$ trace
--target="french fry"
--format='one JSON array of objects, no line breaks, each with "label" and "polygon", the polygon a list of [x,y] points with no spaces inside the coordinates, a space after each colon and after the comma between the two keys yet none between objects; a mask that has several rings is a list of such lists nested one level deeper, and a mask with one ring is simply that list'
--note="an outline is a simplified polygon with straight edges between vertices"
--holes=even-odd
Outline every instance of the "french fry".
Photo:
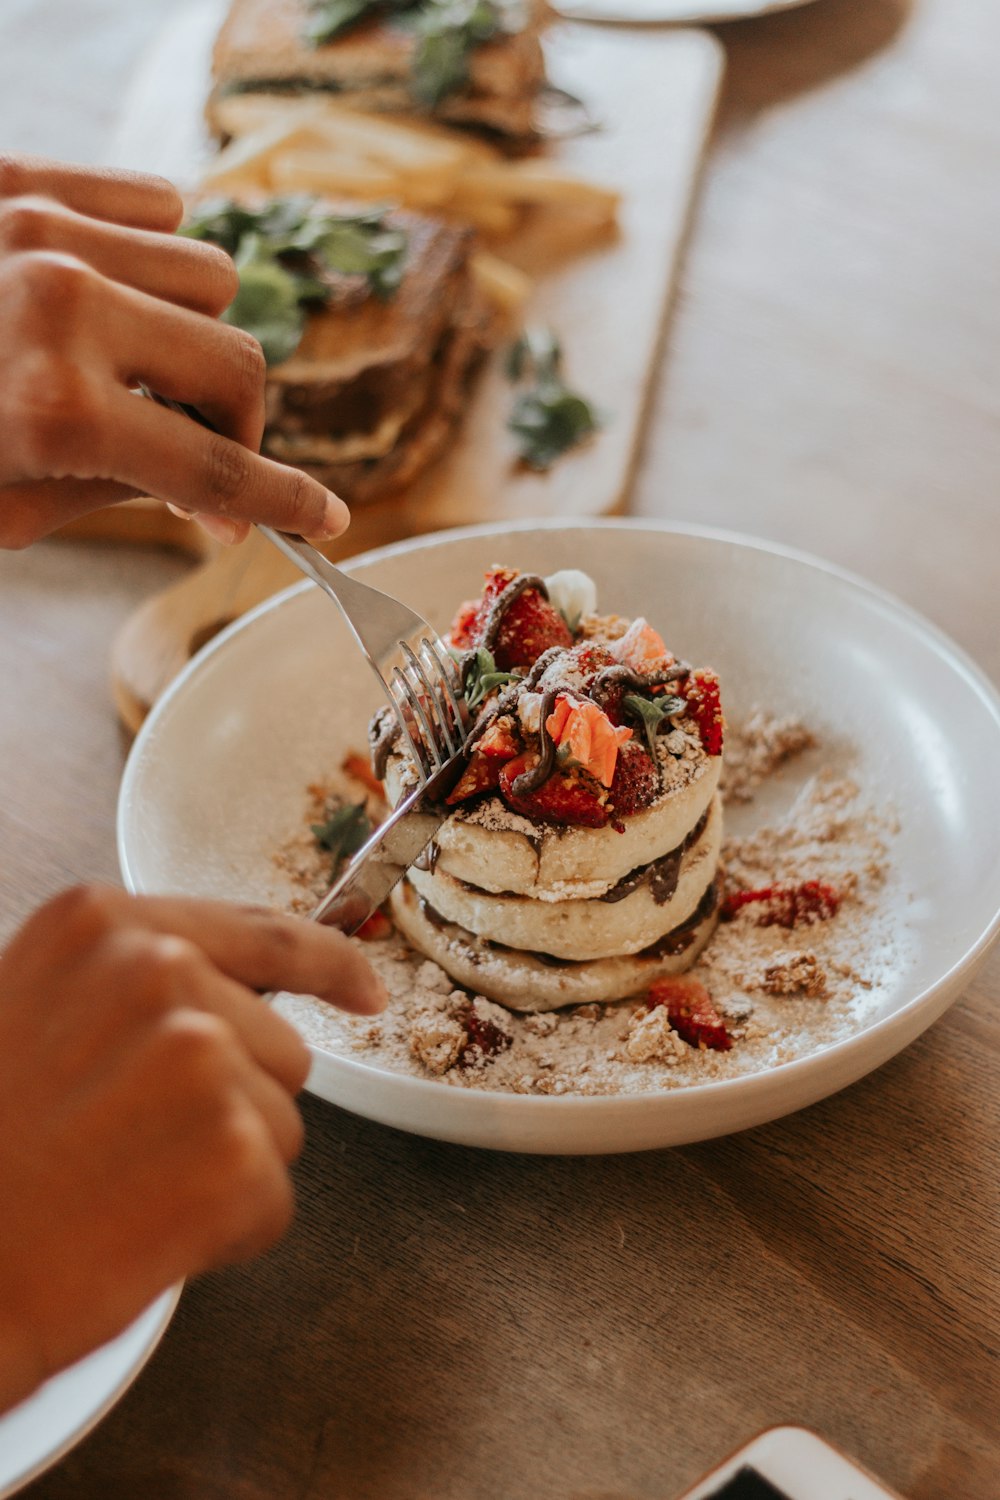
[{"label": "french fry", "polygon": [[504,312],[512,315],[519,312],[533,290],[533,283],[527,275],[507,262],[487,251],[479,249],[474,251],[470,258],[470,265],[474,279],[486,296]]},{"label": "french fry", "polygon": [[465,196],[460,190],[449,201],[446,207],[447,216],[477,228],[490,237],[501,238],[512,233],[519,223],[520,215],[515,206],[477,195]]},{"label": "french fry", "polygon": [[293,98],[263,93],[238,95],[219,101],[218,120],[231,139],[205,173],[205,186],[230,190],[301,192],[393,202],[471,225],[493,241],[515,234],[527,209],[548,207],[577,212],[582,220],[600,226],[613,222],[620,196],[612,189],[566,173],[548,160],[509,161],[493,146],[431,122],[385,118],[353,110],[324,95]]},{"label": "french fry", "polygon": [[336,196],[357,197],[364,199],[404,201],[403,181],[395,174],[364,160],[337,156],[313,145],[301,149],[283,150],[275,153],[270,162],[269,173],[272,187],[283,192],[307,191]]},{"label": "french fry", "polygon": [[260,92],[236,94],[221,98],[214,104],[214,115],[222,134],[231,137],[241,137],[282,121],[290,128],[304,117],[316,116],[324,101],[316,96],[291,97]]},{"label": "french fry", "polygon": [[268,189],[271,185],[270,166],[277,153],[299,145],[305,146],[316,140],[308,123],[299,123],[289,127],[286,121],[276,122],[233,140],[215,157],[203,175],[203,185],[221,189]]},{"label": "french fry", "polygon": [[461,188],[464,195],[478,196],[510,203],[575,207],[612,220],[615,214],[621,197],[615,190],[562,172],[550,163],[532,160],[506,165],[469,167],[462,175]]}]

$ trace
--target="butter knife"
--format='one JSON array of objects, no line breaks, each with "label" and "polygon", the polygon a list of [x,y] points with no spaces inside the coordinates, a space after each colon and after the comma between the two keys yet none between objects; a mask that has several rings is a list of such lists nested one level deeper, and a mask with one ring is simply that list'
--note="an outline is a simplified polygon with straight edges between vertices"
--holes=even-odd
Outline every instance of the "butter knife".
[{"label": "butter knife", "polygon": [[463,750],[405,798],[376,830],[333,884],[330,890],[311,914],[311,920],[336,927],[351,935],[382,905],[398,882],[432,840],[450,812],[444,801],[457,782],[468,757]]}]

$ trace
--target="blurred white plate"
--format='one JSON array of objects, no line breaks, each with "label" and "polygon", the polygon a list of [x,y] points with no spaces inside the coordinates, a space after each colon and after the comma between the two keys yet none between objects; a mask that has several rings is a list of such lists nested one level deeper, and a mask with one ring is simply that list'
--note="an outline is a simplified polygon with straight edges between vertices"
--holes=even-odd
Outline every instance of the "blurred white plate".
[{"label": "blurred white plate", "polygon": [[700,0],[638,0],[553,0],[553,8],[566,18],[584,21],[631,24],[709,24],[754,17],[800,7],[813,0]]},{"label": "blurred white plate", "polygon": [[172,1316],[181,1292],[179,1286],[163,1294],[121,1335],[45,1383],[37,1393],[0,1418],[0,1500],[12,1494],[55,1463],[88,1434],[130,1387],[156,1348]]},{"label": "blurred white plate", "polygon": [[[965,987],[1000,929],[1000,698],[981,672],[926,620],[861,581],[812,559],[737,537],[645,522],[610,521],[475,528],[439,534],[369,553],[345,566],[420,610],[438,628],[446,627],[458,601],[479,591],[483,570],[496,560],[543,574],[578,566],[595,577],[601,608],[650,617],[680,654],[711,663],[722,675],[727,711],[736,718],[758,702],[778,713],[797,713],[821,735],[856,746],[856,773],[870,801],[894,805],[903,824],[892,850],[897,875],[886,897],[891,915],[907,928],[907,949],[880,1015],[861,1033],[807,1057],[753,1075],[657,1094],[599,1097],[535,1097],[460,1089],[315,1048],[310,1090],[361,1115],[434,1138],[519,1151],[593,1153],[664,1146],[720,1135],[787,1114],[858,1079],[898,1052],[940,1015]],[[126,766],[119,807],[119,856],[126,885],[138,892],[185,892],[263,902],[287,900],[292,890],[271,859],[302,818],[304,788],[337,766],[346,748],[363,747],[365,722],[381,695],[332,604],[309,584],[275,597],[229,629],[190,663],[147,720]]]}]

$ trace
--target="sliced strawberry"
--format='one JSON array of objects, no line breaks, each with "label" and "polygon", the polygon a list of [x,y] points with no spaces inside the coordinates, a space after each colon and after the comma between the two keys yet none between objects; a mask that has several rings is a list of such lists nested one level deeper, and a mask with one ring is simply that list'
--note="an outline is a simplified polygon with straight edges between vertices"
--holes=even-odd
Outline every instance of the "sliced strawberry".
[{"label": "sliced strawberry", "polygon": [[367,758],[356,752],[351,752],[343,760],[341,770],[361,783],[371,792],[381,798],[384,794],[382,784],[375,776]]},{"label": "sliced strawberry", "polygon": [[721,755],[723,747],[724,723],[721,707],[720,683],[717,675],[710,669],[695,669],[676,691],[687,700],[689,716],[695,720],[704,751],[711,756]]},{"label": "sliced strawberry", "polygon": [[599,800],[600,790],[592,778],[577,769],[567,774],[556,771],[535,791],[519,796],[512,791],[515,779],[537,762],[537,757],[529,752],[505,763],[500,771],[499,782],[501,794],[511,808],[533,818],[549,822],[600,828],[609,821],[609,809]]},{"label": "sliced strawberry", "polygon": [[393,930],[392,924],[388,917],[380,910],[376,910],[357,930],[355,935],[365,941],[377,941],[387,938]]},{"label": "sliced strawberry", "polygon": [[484,792],[495,790],[499,782],[503,762],[494,757],[487,756],[474,751],[458,782],[446,799],[446,805],[454,805]]},{"label": "sliced strawberry", "polygon": [[701,982],[688,975],[669,977],[656,981],[651,985],[647,999],[647,1009],[651,1011],[659,1006],[665,1006],[671,1026],[691,1046],[716,1050],[729,1050],[732,1045],[732,1038],[708,991]]},{"label": "sliced strawberry", "polygon": [[750,904],[760,906],[754,920],[758,926],[776,925],[790,929],[798,925],[807,925],[833,917],[837,912],[842,900],[840,893],[830,885],[814,880],[795,886],[775,885],[752,890],[732,892],[725,897],[720,908],[721,920],[731,921],[739,911]]},{"label": "sliced strawberry", "polygon": [[628,816],[647,808],[655,801],[660,789],[659,774],[651,757],[643,747],[633,740],[619,747],[618,757],[611,787],[611,799],[615,812],[622,816]]},{"label": "sliced strawberry", "polygon": [[517,575],[514,570],[495,566],[485,574],[484,589],[479,598],[465,601],[460,605],[449,631],[451,643],[456,650],[467,650],[479,643],[490,607],[495,599]]},{"label": "sliced strawberry", "polygon": [[535,589],[529,588],[516,598],[504,614],[497,636],[493,653],[498,671],[511,671],[518,667],[529,668],[543,652],[554,646],[569,648],[573,642],[573,637],[562,615]]},{"label": "sliced strawberry", "polygon": [[477,752],[490,758],[508,760],[520,754],[522,747],[515,735],[514,719],[505,714],[491,723],[477,742],[474,748]]}]

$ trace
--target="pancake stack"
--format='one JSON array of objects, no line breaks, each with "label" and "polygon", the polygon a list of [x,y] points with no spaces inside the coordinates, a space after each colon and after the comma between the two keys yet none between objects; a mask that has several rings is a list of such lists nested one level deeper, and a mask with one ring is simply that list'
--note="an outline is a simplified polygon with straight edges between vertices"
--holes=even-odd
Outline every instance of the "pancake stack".
[{"label": "pancake stack", "polygon": [[[518,1011],[532,1011],[625,998],[691,965],[714,931],[722,816],[717,789],[721,769],[722,725],[717,678],[677,660],[647,623],[572,609],[574,597],[592,603],[593,585],[577,573],[544,580],[497,567],[488,574],[483,598],[463,606],[452,628],[452,646],[461,650],[465,688],[478,713],[469,768],[451,796],[453,808],[418,868],[412,869],[393,895],[393,919],[411,944],[439,964],[458,984]],[[373,728],[376,767],[394,804],[412,785],[413,767],[393,739],[390,720],[378,715]]]}]

